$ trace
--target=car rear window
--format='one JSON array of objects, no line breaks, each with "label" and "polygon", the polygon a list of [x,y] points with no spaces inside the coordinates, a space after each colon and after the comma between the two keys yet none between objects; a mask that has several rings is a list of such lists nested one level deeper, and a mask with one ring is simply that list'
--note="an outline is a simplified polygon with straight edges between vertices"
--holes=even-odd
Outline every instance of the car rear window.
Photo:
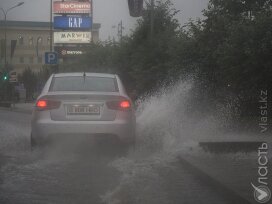
[{"label": "car rear window", "polygon": [[105,92],[118,92],[118,90],[117,83],[115,78],[103,77],[85,76],[87,77],[79,76],[68,76],[64,77],[53,77],[51,85],[49,91],[53,92],[60,91],[86,91]]}]

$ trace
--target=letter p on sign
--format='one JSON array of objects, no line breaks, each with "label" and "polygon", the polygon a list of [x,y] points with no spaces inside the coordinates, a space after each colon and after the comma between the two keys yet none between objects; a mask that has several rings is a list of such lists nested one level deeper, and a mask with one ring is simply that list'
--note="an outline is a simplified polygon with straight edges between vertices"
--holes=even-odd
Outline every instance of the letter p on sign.
[{"label": "letter p on sign", "polygon": [[58,64],[58,56],[56,52],[46,52],[45,55],[45,64],[53,65]]}]

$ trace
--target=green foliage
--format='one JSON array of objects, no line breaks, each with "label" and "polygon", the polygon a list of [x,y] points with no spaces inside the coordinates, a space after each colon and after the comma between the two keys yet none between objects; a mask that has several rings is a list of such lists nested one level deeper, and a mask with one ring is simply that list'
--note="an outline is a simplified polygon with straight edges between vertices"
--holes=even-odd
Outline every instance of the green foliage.
[{"label": "green foliage", "polygon": [[[123,66],[129,67],[129,74],[135,83],[135,87],[139,93],[144,93],[156,89],[158,85],[166,79],[173,68],[173,64],[178,58],[176,51],[178,47],[176,44],[179,38],[179,26],[178,22],[174,17],[178,11],[172,8],[170,1],[166,1],[165,3],[157,2],[154,11],[154,32],[151,33],[150,23],[151,9],[149,5],[143,13],[143,17],[138,22],[138,26],[130,38],[129,38],[125,47],[126,52],[123,52],[125,59]],[[125,72],[125,67],[121,70]]]},{"label": "green foliage", "polygon": [[[226,93],[222,91],[231,86],[230,91],[242,97],[249,97],[259,89],[263,88],[267,88],[269,79],[272,73],[270,69],[272,61],[270,55],[271,55],[272,25],[271,27],[272,14],[269,5],[271,6],[271,1],[262,1],[252,0],[244,1],[234,0],[230,1],[216,0],[211,0],[208,8],[204,13],[207,19],[203,20],[202,25],[198,33],[194,34],[197,43],[199,44],[198,48],[201,61],[200,74],[203,78],[202,82],[209,87],[210,92],[217,92]],[[214,99],[220,97],[215,94]]]},{"label": "green foliage", "polygon": [[151,14],[152,10],[149,4],[145,10],[144,10],[142,18],[138,20],[137,27],[131,36],[123,37],[121,42],[109,41],[98,44],[92,44],[88,50],[86,56],[79,60],[80,62],[80,67],[76,64],[65,64],[62,70],[69,71],[82,71],[103,72],[116,73],[120,75],[129,91],[136,90],[138,94],[142,94],[151,91],[167,78],[169,78],[173,70],[177,70],[177,64],[179,61],[178,51],[179,47],[177,43],[180,39],[180,30],[178,21],[174,18],[177,12],[173,7],[170,1],[163,2],[159,1],[155,4],[154,13],[154,31],[152,35],[151,30]]},{"label": "green foliage", "polygon": [[53,72],[50,66],[48,65],[44,65],[41,70],[37,73],[35,73],[37,76],[38,80],[38,84],[40,84],[44,85],[49,78]]},{"label": "green foliage", "polygon": [[272,9],[272,0],[210,0],[207,9],[203,11],[205,17],[201,20],[187,22],[185,26],[181,27],[175,17],[178,11],[174,9],[170,1],[157,1],[154,10],[154,28],[151,32],[151,8],[148,4],[137,24],[136,28],[131,35],[123,38],[121,42],[109,41],[98,44],[92,44],[87,53],[77,64],[64,64],[64,71],[85,71],[117,73],[121,76],[129,91],[136,90],[138,95],[145,94],[178,78],[190,75],[195,75],[195,87],[193,94],[194,108],[207,105],[207,110],[216,108],[219,103],[226,103],[235,98],[235,104],[244,104],[244,112],[252,112],[252,106],[247,104],[258,94],[260,89],[271,89],[272,68]]},{"label": "green foliage", "polygon": [[37,74],[35,73],[28,67],[28,68],[24,70],[22,74],[18,76],[19,82],[23,83],[26,90],[26,98],[30,100],[34,99],[33,98],[33,95],[36,90],[37,85],[38,81]]}]

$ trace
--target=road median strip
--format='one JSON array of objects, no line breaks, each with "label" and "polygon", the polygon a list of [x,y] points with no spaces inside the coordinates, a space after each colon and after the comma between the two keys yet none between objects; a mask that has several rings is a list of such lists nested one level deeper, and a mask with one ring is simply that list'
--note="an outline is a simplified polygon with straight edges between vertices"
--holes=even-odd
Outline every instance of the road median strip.
[{"label": "road median strip", "polygon": [[[204,168],[204,167],[197,164],[197,160],[193,160],[192,158],[188,159],[189,157],[186,155],[180,155],[178,158],[182,165],[185,166],[188,170],[190,172],[198,178],[199,180],[207,185],[211,186],[217,193],[226,198],[230,203],[235,204],[250,204],[253,202],[249,200],[235,189],[234,189],[225,183],[221,180],[215,177],[212,173],[208,171],[208,168]],[[223,178],[226,175],[222,175]]]}]

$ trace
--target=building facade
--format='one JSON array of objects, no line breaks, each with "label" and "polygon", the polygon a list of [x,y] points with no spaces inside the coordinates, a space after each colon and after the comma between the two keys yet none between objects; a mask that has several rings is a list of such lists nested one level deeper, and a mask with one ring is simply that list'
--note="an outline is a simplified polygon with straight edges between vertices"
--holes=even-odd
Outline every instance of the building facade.
[{"label": "building facade", "polygon": [[[6,27],[7,37],[7,43],[6,54],[7,62],[17,73],[21,73],[28,67],[37,73],[41,69],[45,62],[44,56],[46,51],[47,53],[50,49],[50,22],[40,22],[18,21],[7,21],[5,25],[5,21],[0,21],[0,41],[1,39],[0,60],[1,68],[4,67],[5,62],[4,55],[4,32]],[[99,42],[99,34],[100,24],[93,24],[92,31],[92,38],[93,42]],[[13,56],[11,56],[11,41],[16,41],[16,47]],[[54,44],[53,47],[54,50]]]}]

